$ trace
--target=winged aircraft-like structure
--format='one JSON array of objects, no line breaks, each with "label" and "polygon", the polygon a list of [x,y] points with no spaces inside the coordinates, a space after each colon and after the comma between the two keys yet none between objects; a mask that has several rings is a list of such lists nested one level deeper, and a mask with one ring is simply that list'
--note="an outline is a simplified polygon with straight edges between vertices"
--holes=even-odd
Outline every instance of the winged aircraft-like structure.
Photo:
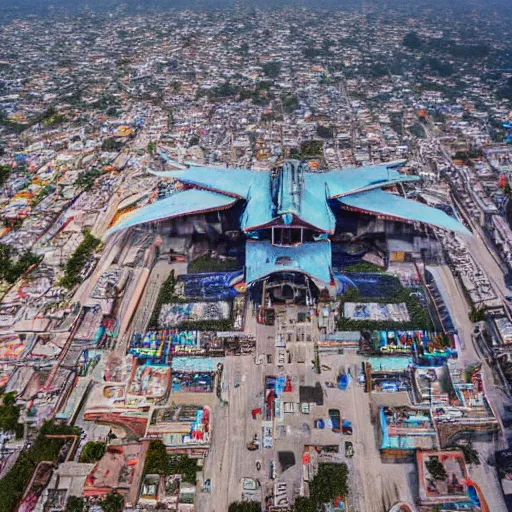
[{"label": "winged aircraft-like structure", "polygon": [[337,220],[332,206],[337,202],[345,209],[403,222],[420,222],[465,235],[471,234],[461,223],[444,212],[386,190],[395,189],[398,184],[417,181],[418,177],[400,172],[406,161],[323,172],[311,172],[305,161],[287,160],[278,170],[264,171],[192,166],[175,171],[156,172],[148,171],[161,178],[172,178],[184,184],[185,189],[125,215],[107,232],[106,236],[143,224],[159,222],[178,217],[228,209],[243,201],[243,212],[240,218],[240,229],[247,235],[245,279],[248,285],[276,272],[298,272],[325,283],[332,282],[331,244],[329,237],[334,234]]}]

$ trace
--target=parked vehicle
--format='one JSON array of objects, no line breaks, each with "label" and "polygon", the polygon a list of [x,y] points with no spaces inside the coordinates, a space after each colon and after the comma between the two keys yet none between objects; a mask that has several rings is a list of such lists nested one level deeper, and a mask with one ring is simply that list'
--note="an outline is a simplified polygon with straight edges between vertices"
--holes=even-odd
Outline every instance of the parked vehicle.
[{"label": "parked vehicle", "polygon": [[342,433],[346,435],[352,435],[353,433],[352,425],[350,421],[346,420],[343,420],[342,423]]},{"label": "parked vehicle", "polygon": [[270,479],[275,480],[277,477],[276,465],[273,459],[270,462]]},{"label": "parked vehicle", "polygon": [[247,449],[250,451],[256,451],[259,447],[260,444],[258,435],[256,434],[255,434],[252,440],[252,441],[247,444]]},{"label": "parked vehicle", "polygon": [[341,418],[340,411],[337,409],[329,409],[328,413],[332,424],[332,431],[337,433],[341,432]]},{"label": "parked vehicle", "polygon": [[346,390],[348,386],[349,382],[349,375],[342,373],[340,373],[337,380],[338,388],[342,390]]},{"label": "parked vehicle", "polygon": [[348,458],[352,458],[354,454],[354,452],[353,443],[349,441],[345,441],[344,447],[345,451],[345,456]]}]

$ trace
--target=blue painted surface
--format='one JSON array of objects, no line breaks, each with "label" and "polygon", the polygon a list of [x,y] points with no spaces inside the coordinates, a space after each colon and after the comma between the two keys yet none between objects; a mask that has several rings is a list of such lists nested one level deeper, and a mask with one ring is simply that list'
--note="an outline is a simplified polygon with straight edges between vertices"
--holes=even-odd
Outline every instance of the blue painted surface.
[{"label": "blue painted surface", "polygon": [[376,214],[381,214],[396,217],[405,220],[422,222],[448,230],[471,236],[471,233],[459,222],[442,211],[425,205],[379,189],[355,194],[341,198],[340,202],[345,205],[352,207],[361,209]]},{"label": "blue painted surface", "polygon": [[338,384],[338,388],[342,390],[346,390],[348,386],[349,382],[349,376],[346,374],[342,374],[339,374],[337,384]]},{"label": "blue painted surface", "polygon": [[268,173],[241,169],[227,169],[211,167],[191,167],[185,170],[169,171],[160,172],[152,171],[147,171],[156,176],[167,178],[173,178],[185,183],[231,195],[241,198],[247,198],[249,190],[254,183],[263,186],[268,177]]},{"label": "blue painted surface", "polygon": [[[270,171],[254,171],[246,169],[229,169],[193,166],[183,170],[160,172],[148,171],[156,176],[163,178],[172,178],[197,188],[176,194],[145,207],[122,218],[116,226],[107,232],[107,236],[119,230],[141,224],[212,209],[219,209],[234,204],[236,199],[244,199],[247,203],[240,220],[242,231],[253,231],[278,219],[285,224],[291,224],[297,220],[311,226],[320,232],[333,233],[335,229],[335,217],[329,205],[328,199],[338,197],[342,204],[362,209],[374,214],[391,215],[405,220],[422,222],[466,234],[470,234],[461,224],[441,211],[382,191],[380,187],[401,182],[418,181],[419,177],[404,175],[397,171],[404,161],[379,165],[317,173],[309,172],[306,165],[296,160],[285,161],[280,173],[271,176]],[[323,272],[324,276],[332,264],[330,260]]]},{"label": "blue painted surface", "polygon": [[313,242],[307,243],[297,246],[273,246],[269,241],[246,241],[246,280],[247,284],[258,280],[272,273],[291,271],[304,273],[314,278],[327,283],[331,282],[331,246],[329,241]]},{"label": "blue painted surface", "polygon": [[243,270],[232,272],[217,272],[209,273],[187,274],[178,276],[178,281],[183,283],[185,297],[207,300],[211,299],[220,300],[231,300],[239,294],[235,285],[243,281]]},{"label": "blue painted surface", "polygon": [[177,192],[177,193],[132,212],[121,218],[119,222],[106,232],[106,237],[118,231],[131,227],[147,223],[200,212],[228,207],[235,203],[237,199],[204,190],[194,189]]},{"label": "blue painted surface", "polygon": [[270,177],[268,173],[261,173],[261,176],[250,187],[248,191],[246,207],[241,217],[241,229],[245,231],[249,231],[271,222],[274,218],[275,209],[272,202],[272,197],[270,193]]},{"label": "blue painted surface", "polygon": [[339,196],[356,192],[357,190],[369,188],[376,188],[400,182],[409,182],[418,181],[420,178],[416,176],[405,175],[392,168],[394,164],[381,164],[383,165],[370,166],[355,168],[348,168],[341,170],[335,170],[325,173],[305,173],[305,186],[307,190],[315,191],[327,188],[327,197],[332,198]]}]

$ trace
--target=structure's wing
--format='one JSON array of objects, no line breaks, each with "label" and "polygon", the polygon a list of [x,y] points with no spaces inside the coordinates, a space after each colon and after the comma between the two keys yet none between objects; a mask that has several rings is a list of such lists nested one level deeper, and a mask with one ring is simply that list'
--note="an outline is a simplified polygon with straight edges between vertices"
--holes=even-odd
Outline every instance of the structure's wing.
[{"label": "structure's wing", "polygon": [[270,177],[268,173],[262,173],[260,177],[255,184],[249,190],[247,196],[247,202],[246,207],[241,217],[241,227],[243,231],[249,231],[259,229],[273,221],[275,208],[272,202],[272,197],[270,191]]},{"label": "structure's wing", "polygon": [[160,200],[127,214],[119,219],[119,220],[112,228],[108,230],[105,236],[107,237],[118,231],[138,225],[150,222],[154,222],[181,216],[199,213],[204,213],[228,208],[235,203],[237,199],[205,190],[191,189],[176,193],[164,199]]},{"label": "structure's wing", "polygon": [[345,207],[375,215],[380,215],[403,221],[415,222],[419,222],[436,226],[449,231],[454,231],[464,235],[471,235],[471,233],[459,222],[442,211],[425,205],[379,189],[376,189],[350,195],[338,199]]},{"label": "structure's wing", "polygon": [[406,162],[404,161],[399,161],[380,165],[362,167],[356,168],[352,167],[341,170],[336,170],[325,173],[307,173],[305,177],[306,181],[306,187],[312,189],[316,189],[321,186],[327,186],[327,194],[328,198],[336,198],[355,193],[391,185],[401,182],[417,181],[421,178],[400,173],[397,169]]},{"label": "structure's wing", "polygon": [[305,187],[303,200],[299,217],[305,222],[318,230],[332,234],[335,230],[335,226],[336,222],[335,217],[330,208],[327,199],[325,185],[313,188]]},{"label": "structure's wing", "polygon": [[226,169],[210,167],[191,167],[184,170],[158,172],[148,169],[148,172],[156,176],[166,178],[173,178],[181,182],[195,186],[195,187],[220,193],[228,196],[246,199],[251,184],[264,180],[266,173],[244,169]]},{"label": "structure's wing", "polygon": [[304,243],[298,246],[276,246],[267,241],[246,241],[246,283],[249,284],[277,272],[300,272],[325,283],[330,283],[332,279],[331,266],[331,248],[330,241]]}]

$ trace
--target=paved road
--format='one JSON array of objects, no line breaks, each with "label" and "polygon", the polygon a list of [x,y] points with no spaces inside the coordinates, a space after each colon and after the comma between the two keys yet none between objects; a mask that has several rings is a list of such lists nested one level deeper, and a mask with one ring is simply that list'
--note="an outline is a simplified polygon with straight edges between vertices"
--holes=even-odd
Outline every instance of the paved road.
[{"label": "paved road", "polygon": [[[364,392],[364,388],[352,380],[347,390],[343,392],[337,389],[329,389],[326,401],[327,408],[334,407],[341,409],[342,417],[352,421],[354,432],[352,436],[343,436],[343,441],[350,440],[354,443],[355,456],[347,461],[350,473],[350,510],[357,512],[381,512],[388,509],[398,501],[414,502],[413,497],[416,491],[414,464],[384,464],[381,459],[377,441],[377,431],[378,425],[372,423],[370,408],[370,395]],[[321,356],[321,363],[331,367],[331,371],[322,372],[322,380],[329,381],[335,381],[340,367],[350,368],[353,376],[357,375],[363,358],[352,352],[347,350],[344,355],[326,356]]]},{"label": "paved road", "polygon": [[[483,370],[483,381],[487,398],[496,415],[500,415],[504,404],[509,402],[507,395],[498,387],[491,369],[484,359],[479,355],[479,351],[475,346],[475,341],[473,335],[474,324],[469,319],[468,315],[469,307],[449,269],[445,266],[427,268],[433,275],[440,292],[451,315],[455,326],[458,330],[461,343],[458,361],[462,369],[472,362],[481,361]],[[501,488],[496,476],[496,471],[494,467],[487,464],[486,460],[492,460],[494,451],[505,448],[505,443],[501,434],[498,439],[490,443],[478,442],[474,445],[478,451],[483,464],[479,466],[469,466],[470,474],[473,479],[480,487],[489,506],[491,511],[506,511],[502,495]]]},{"label": "paved road", "polygon": [[[324,390],[324,406],[313,406],[309,415],[304,415],[300,411],[290,414],[285,414],[283,435],[275,434],[273,448],[250,452],[245,447],[255,433],[261,437],[261,419],[252,420],[251,409],[262,406],[264,375],[277,375],[278,369],[274,364],[255,365],[251,356],[225,358],[224,381],[228,405],[224,408],[217,407],[213,423],[214,427],[212,448],[204,466],[204,478],[211,480],[212,494],[199,494],[196,504],[199,512],[224,512],[230,503],[241,499],[242,492],[241,481],[242,477],[256,478],[261,484],[261,490],[257,495],[258,501],[268,494],[274,483],[269,477],[270,462],[279,451],[293,451],[296,465],[278,476],[278,481],[287,483],[289,500],[298,492],[302,476],[301,457],[306,443],[340,444],[340,454],[335,457],[349,466],[350,504],[352,512],[382,512],[400,500],[411,501],[416,490],[414,464],[399,464],[391,466],[382,463],[376,441],[375,427],[371,421],[369,398],[363,388],[352,382],[346,392],[325,388],[325,381],[335,381],[340,368],[350,368],[352,375],[356,375],[362,359],[355,354],[338,355],[322,357],[322,361],[328,368],[318,375],[312,370],[310,352],[304,364],[285,365],[284,373],[290,375],[295,391],[300,381],[309,386],[320,381]],[[353,423],[354,435],[347,436],[313,428],[312,424],[315,418],[326,418],[329,407],[339,409],[343,418],[349,419]],[[351,459],[345,459],[343,448],[346,440],[354,442],[355,456]],[[304,432],[303,426],[306,422],[311,426],[309,434]],[[263,467],[259,472],[256,468],[256,461],[260,461]],[[239,388],[234,386],[235,382],[240,382]]]},{"label": "paved road", "polygon": [[186,273],[187,269],[187,263],[169,263],[167,255],[163,255],[157,262],[152,270],[141,298],[129,327],[122,340],[118,341],[115,352],[120,355],[125,355],[126,353],[129,341],[135,332],[144,333],[146,330],[158,297],[162,285],[173,269],[176,276]]},{"label": "paved road", "polygon": [[[258,477],[256,467],[256,461],[263,459],[261,451],[251,452],[247,450],[246,443],[250,441],[255,433],[261,437],[261,430],[259,422],[253,421],[250,415],[251,409],[257,406],[262,399],[258,394],[262,389],[262,377],[261,366],[254,365],[254,358],[250,356],[234,356],[225,358],[224,374],[225,398],[229,404],[224,407],[217,406],[213,415],[213,436],[212,445],[204,467],[204,479],[211,479],[212,494],[199,493],[196,502],[198,512],[226,512],[230,503],[240,500],[242,491],[241,482],[241,477]],[[235,378],[239,379],[240,383],[239,387],[235,387]],[[263,466],[259,480],[263,480]],[[257,501],[261,500],[260,494]]]}]

